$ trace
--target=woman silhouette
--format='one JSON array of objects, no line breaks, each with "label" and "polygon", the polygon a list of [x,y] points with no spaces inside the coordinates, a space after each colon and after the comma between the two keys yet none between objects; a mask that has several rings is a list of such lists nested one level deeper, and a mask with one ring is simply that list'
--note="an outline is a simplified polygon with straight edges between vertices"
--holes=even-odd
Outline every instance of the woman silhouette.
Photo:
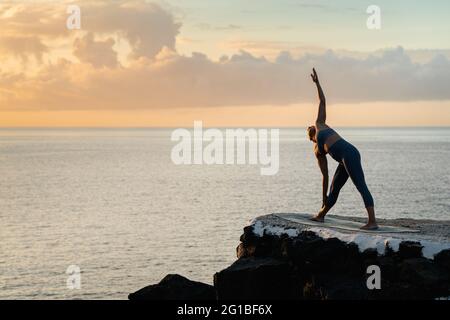
[{"label": "woman silhouette", "polygon": [[[365,230],[374,230],[378,228],[375,217],[374,202],[371,194],[366,184],[363,170],[361,164],[361,157],[358,149],[342,138],[331,128],[326,123],[326,101],[315,69],[313,69],[312,80],[316,84],[320,101],[318,114],[315,125],[311,126],[306,130],[309,138],[314,144],[314,152],[318,161],[319,166],[323,176],[323,185],[322,192],[323,198],[322,207],[316,216],[310,219],[314,221],[323,222],[326,215],[336,202],[340,191],[350,176],[350,178],[362,196],[368,215],[368,223],[361,228]],[[327,197],[328,183],[328,178],[327,153],[335,160],[339,163],[333,178],[328,196]]]}]

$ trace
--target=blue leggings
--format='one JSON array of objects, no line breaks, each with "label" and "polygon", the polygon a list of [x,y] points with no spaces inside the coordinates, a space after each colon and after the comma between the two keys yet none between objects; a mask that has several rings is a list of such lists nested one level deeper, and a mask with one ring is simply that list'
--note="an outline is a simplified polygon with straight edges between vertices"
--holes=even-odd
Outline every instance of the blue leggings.
[{"label": "blue leggings", "polygon": [[333,207],[337,200],[340,191],[350,176],[350,178],[362,196],[366,208],[374,206],[374,201],[365,181],[364,173],[361,164],[361,157],[359,151],[353,145],[342,139],[331,146],[329,153],[339,164],[334,175],[331,185],[329,194],[327,198],[327,205],[329,208]]}]

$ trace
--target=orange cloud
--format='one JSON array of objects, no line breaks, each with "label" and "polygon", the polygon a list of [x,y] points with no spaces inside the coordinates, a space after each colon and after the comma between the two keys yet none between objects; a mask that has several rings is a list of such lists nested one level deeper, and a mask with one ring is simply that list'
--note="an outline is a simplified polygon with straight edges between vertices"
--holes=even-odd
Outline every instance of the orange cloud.
[{"label": "orange cloud", "polygon": [[11,55],[19,58],[23,61],[26,61],[31,56],[35,58],[39,61],[42,61],[42,54],[48,51],[48,47],[42,43],[42,42],[38,37],[34,36],[4,36],[0,38],[0,56],[7,56]]},{"label": "orange cloud", "polygon": [[108,38],[107,40],[103,41],[98,41],[94,40],[94,36],[92,33],[88,33],[87,35],[82,38],[77,38],[74,43],[73,48],[73,53],[81,62],[85,63],[89,63],[96,67],[113,67],[117,66],[117,52],[113,50],[113,46],[115,42],[112,38]]},{"label": "orange cloud", "polygon": [[[444,100],[450,99],[450,92],[447,87],[450,80],[450,62],[443,54],[423,63],[414,63],[407,52],[400,48],[385,50],[380,54],[357,57],[329,51],[293,57],[289,51],[280,52],[273,61],[244,51],[215,62],[200,52],[187,56],[177,53],[175,43],[180,25],[171,14],[157,5],[143,1],[116,1],[97,0],[81,2],[82,31],[68,31],[65,26],[65,5],[42,4],[38,6],[22,4],[18,5],[2,5],[6,13],[0,16],[1,34],[7,36],[0,44],[0,52],[9,56],[27,57],[32,56],[42,60],[32,74],[0,70],[0,110],[74,110],[113,109],[117,110],[237,106],[286,105],[302,102],[316,101],[316,91],[309,78],[310,69],[315,66],[319,71],[329,103],[391,101]],[[123,41],[129,45],[129,52],[121,51],[120,46]],[[48,62],[41,58],[44,53],[52,57]],[[125,60],[119,60],[119,55],[125,56]]]}]

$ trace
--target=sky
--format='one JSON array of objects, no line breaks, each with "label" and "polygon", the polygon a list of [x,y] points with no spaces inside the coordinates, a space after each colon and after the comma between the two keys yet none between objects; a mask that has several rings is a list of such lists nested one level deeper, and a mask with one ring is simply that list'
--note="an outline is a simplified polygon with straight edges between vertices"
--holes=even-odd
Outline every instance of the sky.
[{"label": "sky", "polygon": [[[450,18],[450,1],[433,1],[432,5],[424,1],[360,1],[238,0],[192,0],[128,1],[86,0],[81,1],[1,1],[0,7],[0,127],[167,127],[192,126],[194,120],[202,120],[205,126],[259,126],[284,127],[307,126],[314,121],[317,110],[317,92],[309,76],[312,67],[316,67],[327,99],[329,125],[341,126],[450,126]],[[366,22],[371,14],[365,11],[371,4],[380,8],[380,29],[367,28]],[[80,8],[80,28],[67,28],[73,12],[67,12],[68,6],[74,4]]]}]

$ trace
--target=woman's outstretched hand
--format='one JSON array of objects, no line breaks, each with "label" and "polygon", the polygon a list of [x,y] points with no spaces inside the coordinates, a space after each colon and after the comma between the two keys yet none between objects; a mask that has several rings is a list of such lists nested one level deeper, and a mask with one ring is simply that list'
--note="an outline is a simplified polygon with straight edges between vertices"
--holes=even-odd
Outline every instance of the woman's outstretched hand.
[{"label": "woman's outstretched hand", "polygon": [[319,81],[318,76],[316,72],[315,68],[313,68],[313,74],[312,72],[311,77],[314,83],[318,83]]}]

